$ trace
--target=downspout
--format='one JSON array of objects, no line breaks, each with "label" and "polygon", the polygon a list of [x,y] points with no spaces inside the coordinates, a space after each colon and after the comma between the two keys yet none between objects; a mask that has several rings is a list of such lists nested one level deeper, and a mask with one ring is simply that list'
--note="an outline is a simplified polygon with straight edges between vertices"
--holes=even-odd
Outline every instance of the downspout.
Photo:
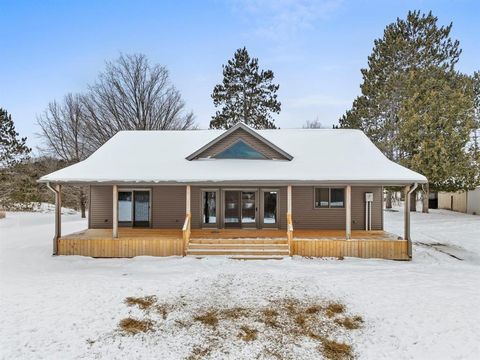
[{"label": "downspout", "polygon": [[[412,256],[412,243],[410,233],[410,208],[407,209],[408,213],[408,236],[407,240],[408,248],[408,255],[411,260]],[[413,185],[413,187],[409,190],[407,194],[409,201],[408,201],[408,205],[410,205],[410,195],[417,189],[418,185],[419,184],[415,182]],[[405,202],[405,206],[406,204],[407,202]]]},{"label": "downspout", "polygon": [[51,187],[50,182],[47,182],[46,185],[48,189],[49,189],[56,194],[58,193],[58,191]]},{"label": "downspout", "polygon": [[[53,255],[57,255],[58,230],[57,225],[56,223],[55,225],[55,234],[53,240]],[[59,191],[58,191],[50,185],[50,181],[46,183],[47,188],[51,190],[55,195],[55,199],[57,199],[59,195]],[[59,211],[57,210],[59,209],[55,209],[55,212]],[[57,216],[57,214],[54,215]]]}]

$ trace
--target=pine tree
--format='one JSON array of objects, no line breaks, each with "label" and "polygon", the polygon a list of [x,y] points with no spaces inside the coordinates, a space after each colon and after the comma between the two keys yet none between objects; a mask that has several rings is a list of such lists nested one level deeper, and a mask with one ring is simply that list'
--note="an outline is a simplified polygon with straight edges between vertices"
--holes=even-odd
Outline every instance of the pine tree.
[{"label": "pine tree", "polygon": [[470,135],[475,128],[475,122],[472,104],[474,96],[473,83],[470,77],[435,67],[430,69],[410,70],[405,83],[406,98],[399,110],[399,116],[402,120],[398,138],[398,145],[401,156],[400,163],[414,170],[422,173],[428,178],[430,187],[438,191],[456,191],[460,189],[466,190],[476,187],[478,168],[469,151]]},{"label": "pine tree", "polygon": [[[402,140],[398,136],[412,136],[405,131],[401,132],[403,120],[400,115],[401,110],[411,94],[408,89],[412,86],[412,81],[418,81],[418,88],[422,87],[420,81],[425,81],[425,75],[418,79],[412,78],[412,71],[428,71],[435,69],[452,73],[461,53],[458,41],[451,39],[450,34],[453,25],[443,26],[438,26],[436,17],[432,13],[422,14],[418,11],[409,11],[405,20],[398,18],[395,22],[387,26],[384,32],[383,38],[375,40],[372,54],[368,57],[368,68],[362,70],[363,82],[361,86],[361,94],[354,102],[352,108],[339,120],[340,128],[358,128],[364,131],[387,157],[396,162],[401,162],[406,149],[400,149],[399,145]],[[429,169],[416,169],[423,173],[429,173]],[[426,106],[421,111],[429,111],[430,107]],[[387,208],[388,202],[391,197],[387,196]],[[416,204],[412,201],[412,208]]]},{"label": "pine tree", "polygon": [[274,120],[271,115],[272,112],[278,114],[281,109],[281,104],[277,99],[277,91],[280,86],[273,83],[274,75],[271,70],[259,70],[258,59],[250,57],[245,47],[236,51],[233,59],[229,60],[227,65],[223,65],[223,83],[215,86],[212,95],[211,94],[215,107],[221,106],[221,110],[216,112],[210,123],[210,128],[219,129],[227,129],[241,121],[257,129],[275,128]]},{"label": "pine tree", "polygon": [[19,134],[16,132],[13,120],[6,110],[0,108],[0,207],[5,207],[12,202],[12,186],[9,184],[17,184],[19,178],[22,174],[16,171],[17,166],[27,160],[31,149],[26,146],[26,137],[22,138],[18,138]]},{"label": "pine tree", "polygon": [[[478,166],[480,166],[480,71],[475,71],[472,77],[474,96],[474,117],[475,125],[471,135],[472,141],[471,148],[471,152]],[[480,173],[478,176],[480,177]]]},{"label": "pine tree", "polygon": [[15,126],[10,114],[4,109],[0,108],[0,169],[6,169],[27,158],[28,154],[30,153],[31,149],[27,147],[26,142],[27,138],[18,138],[19,134],[15,131]]}]

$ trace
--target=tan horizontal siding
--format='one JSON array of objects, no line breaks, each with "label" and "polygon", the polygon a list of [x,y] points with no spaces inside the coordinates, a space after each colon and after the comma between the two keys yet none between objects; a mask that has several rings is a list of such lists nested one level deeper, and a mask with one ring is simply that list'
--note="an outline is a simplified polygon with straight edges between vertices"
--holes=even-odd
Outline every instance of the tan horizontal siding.
[{"label": "tan horizontal siding", "polygon": [[[294,186],[292,193],[292,204],[294,228],[303,229],[345,229],[345,209],[314,209],[314,186]],[[185,217],[186,186],[152,186],[152,228],[182,228]],[[382,187],[352,187],[352,230],[364,229],[365,221],[365,211],[364,192],[373,192],[374,196],[372,211],[372,230],[383,230]],[[112,186],[91,186],[90,228],[112,228]],[[191,193],[192,229],[201,228],[201,187],[191,186]],[[280,187],[279,203],[279,229],[286,229],[287,195],[287,187]],[[223,221],[219,210],[219,223],[222,227]],[[218,187],[219,197],[222,197],[222,188]],[[260,197],[260,188],[257,188],[257,193]],[[219,198],[219,207],[223,201]]]},{"label": "tan horizontal siding", "polygon": [[186,186],[152,186],[152,228],[182,228],[186,214]]},{"label": "tan horizontal siding", "polygon": [[383,192],[381,187],[352,187],[352,230],[361,230],[365,229],[365,192],[373,192],[372,214],[371,220],[372,230],[383,230]]},{"label": "tan horizontal siding", "polygon": [[89,220],[90,228],[112,228],[113,210],[113,195],[112,186],[102,186],[92,185],[90,188],[90,205]]},{"label": "tan horizontal siding", "polygon": [[[296,186],[292,188],[292,213],[294,229],[345,229],[345,208],[332,208],[318,209],[314,207],[314,186]],[[352,187],[352,229],[356,230],[364,229],[365,223],[365,209],[364,192],[373,192],[374,196],[374,201],[372,207],[372,230],[383,230],[383,213],[382,187]]]},{"label": "tan horizontal siding", "polygon": [[338,208],[318,209],[314,208],[314,186],[296,186],[292,188],[292,211],[293,225],[294,229],[345,229],[345,208]]},{"label": "tan horizontal siding", "polygon": [[[191,188],[191,210],[192,214],[191,221],[191,225],[192,229],[197,229],[202,227],[201,219],[202,219],[201,196],[201,187],[193,186]],[[218,199],[217,202],[218,204]]]}]

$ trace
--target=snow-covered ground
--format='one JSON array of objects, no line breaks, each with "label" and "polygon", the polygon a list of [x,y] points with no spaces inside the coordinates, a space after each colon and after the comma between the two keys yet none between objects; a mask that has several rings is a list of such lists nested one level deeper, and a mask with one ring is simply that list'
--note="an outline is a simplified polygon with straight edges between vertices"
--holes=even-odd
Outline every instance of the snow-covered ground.
[{"label": "snow-covered ground", "polygon": [[[430,214],[412,213],[412,237],[415,242],[413,262],[351,259],[336,260],[292,258],[279,261],[238,261],[216,258],[199,260],[192,258],[174,258],[94,259],[79,257],[52,257],[53,213],[9,213],[0,223],[0,359],[142,359],[179,359],[189,357],[195,347],[207,341],[218,341],[214,333],[197,324],[179,327],[182,311],[167,317],[161,331],[124,337],[116,330],[120,320],[128,316],[141,317],[143,313],[124,304],[125,297],[153,295],[162,303],[181,304],[186,315],[194,310],[228,306],[253,307],[284,299],[340,301],[345,304],[349,313],[362,315],[364,322],[363,328],[342,335],[346,341],[353,345],[356,356],[362,359],[479,359],[480,350],[480,217],[435,210]],[[256,358],[263,345],[259,340],[243,343],[239,339],[233,338],[208,355],[214,358]],[[284,344],[290,349],[285,358],[312,358],[312,350],[307,341],[299,340],[297,344]],[[385,229],[401,235],[403,227],[402,211],[385,213]],[[63,220],[63,233],[82,230],[87,223],[76,215],[64,215]]]}]

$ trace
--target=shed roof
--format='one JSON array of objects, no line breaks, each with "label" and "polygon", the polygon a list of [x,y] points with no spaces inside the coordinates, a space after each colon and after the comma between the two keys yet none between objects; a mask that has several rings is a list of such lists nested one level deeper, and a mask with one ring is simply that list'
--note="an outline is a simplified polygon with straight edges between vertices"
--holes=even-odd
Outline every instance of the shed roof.
[{"label": "shed roof", "polygon": [[120,131],[87,159],[78,163],[44,176],[38,181],[43,182],[76,183],[230,183],[294,183],[371,184],[398,185],[428,182],[424,176],[397,164],[386,158],[364,133],[358,130],[340,129],[290,129],[254,130],[241,123],[238,127],[243,127],[255,132],[270,145],[288,155],[290,160],[209,159],[188,159],[227,132],[222,130],[150,131]]}]

